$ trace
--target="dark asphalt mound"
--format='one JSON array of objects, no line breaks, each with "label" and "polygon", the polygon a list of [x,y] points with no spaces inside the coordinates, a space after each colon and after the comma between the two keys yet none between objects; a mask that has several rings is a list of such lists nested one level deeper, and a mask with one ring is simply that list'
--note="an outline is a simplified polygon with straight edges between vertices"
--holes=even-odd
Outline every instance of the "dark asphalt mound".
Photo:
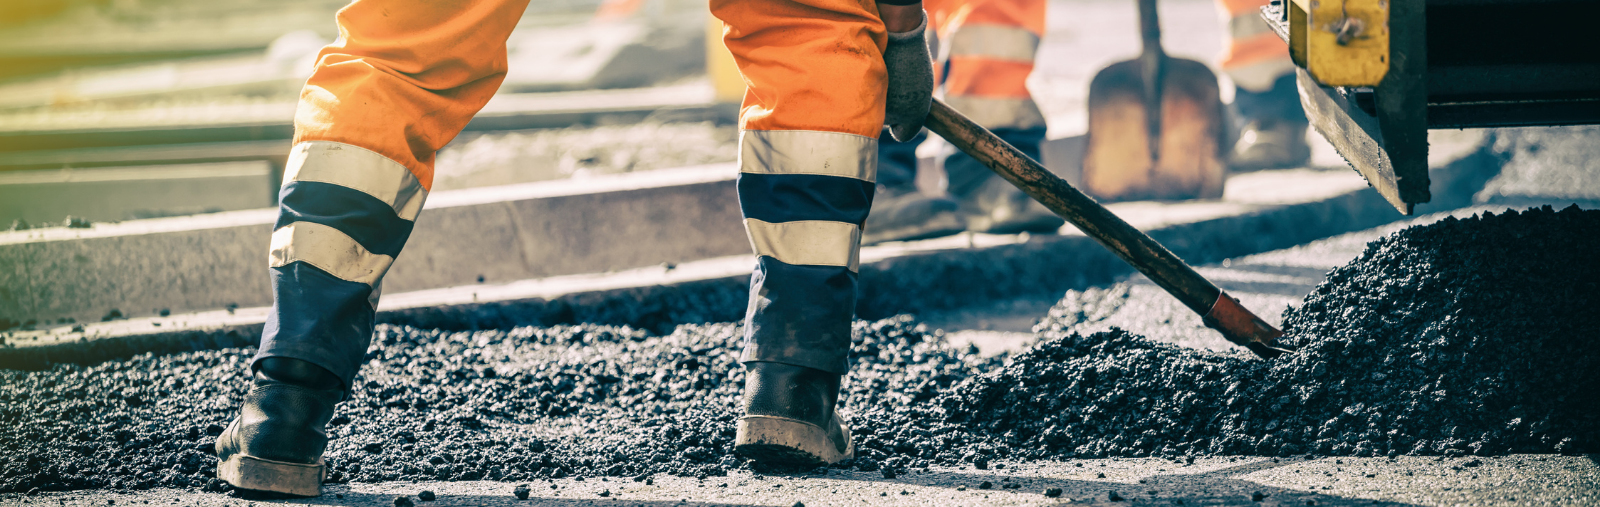
[{"label": "dark asphalt mound", "polygon": [[1441,221],[1404,230],[1369,244],[1363,256],[1330,273],[1327,280],[1285,315],[1286,342],[1300,351],[1272,362],[1186,350],[1117,332],[1089,336],[1056,336],[1071,323],[1045,323],[1045,342],[1016,358],[1013,365],[963,384],[939,400],[948,418],[977,434],[1000,435],[1017,456],[1028,458],[1222,454],[1293,455],[1307,453],[1339,455],[1565,453],[1600,451],[1600,257],[1600,212],[1573,207],[1559,212],[1548,208]]},{"label": "dark asphalt mound", "polygon": [[[1594,310],[1600,300],[1600,211],[1542,209],[1417,226],[1372,243],[1364,255],[1340,269],[1286,316],[1287,342],[1301,351],[1274,362],[1184,349],[1116,331],[1080,337],[1059,331],[1070,323],[1045,322],[1038,347],[1009,358],[981,358],[902,317],[858,325],[847,399],[861,456],[850,465],[863,470],[1040,458],[1218,454],[1321,454],[1350,455],[1600,451],[1600,319]],[[340,406],[328,455],[334,481],[533,479],[581,475],[590,480],[625,480],[655,473],[710,477],[748,466],[728,453],[744,371],[736,363],[741,328],[734,324],[684,325],[664,336],[625,327],[583,325],[459,332],[382,325],[353,399]],[[90,366],[59,365],[42,372],[0,372],[0,492],[80,488],[218,487],[210,447],[243,396],[247,348],[159,356],[147,355]]]}]

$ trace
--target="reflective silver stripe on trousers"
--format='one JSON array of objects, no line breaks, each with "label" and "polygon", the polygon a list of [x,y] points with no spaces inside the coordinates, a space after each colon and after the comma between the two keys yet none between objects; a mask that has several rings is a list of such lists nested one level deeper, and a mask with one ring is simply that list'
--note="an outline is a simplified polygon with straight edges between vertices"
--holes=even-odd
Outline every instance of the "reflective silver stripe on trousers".
[{"label": "reflective silver stripe on trousers", "polygon": [[941,58],[956,57],[981,57],[998,60],[1033,62],[1041,39],[1035,34],[1020,27],[984,24],[963,24],[950,34],[947,48]]},{"label": "reflective silver stripe on trousers", "polygon": [[745,226],[756,255],[767,256],[791,265],[842,266],[856,272],[859,268],[860,228],[853,224],[829,221],[802,221],[771,223],[755,219],[745,219]]},{"label": "reflective silver stripe on trousers", "polygon": [[269,267],[283,267],[295,262],[303,262],[316,267],[339,279],[375,286],[393,262],[393,257],[369,252],[356,241],[337,229],[321,224],[309,222],[296,222],[276,230],[272,235],[269,257]]},{"label": "reflective silver stripe on trousers", "polygon": [[1035,102],[1031,99],[978,97],[979,96],[947,96],[945,100],[948,105],[980,125],[990,129],[1003,128],[1021,129],[1046,126],[1045,119]]},{"label": "reflective silver stripe on trousers", "polygon": [[754,174],[802,174],[846,177],[875,182],[877,166],[877,139],[853,134],[818,131],[743,130],[740,134],[741,151],[739,157],[740,172]]},{"label": "reflective silver stripe on trousers", "polygon": [[427,193],[415,176],[403,166],[380,154],[354,145],[327,141],[309,141],[297,144],[292,150],[285,169],[283,182],[300,181],[318,182],[338,185],[365,193],[391,206],[400,218],[413,222],[422,209]]}]

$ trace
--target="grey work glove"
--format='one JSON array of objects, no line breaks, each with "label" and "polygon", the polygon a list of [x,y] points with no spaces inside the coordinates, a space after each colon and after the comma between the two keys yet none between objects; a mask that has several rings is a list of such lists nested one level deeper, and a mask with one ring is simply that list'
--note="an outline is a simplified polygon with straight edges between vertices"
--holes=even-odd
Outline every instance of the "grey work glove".
[{"label": "grey work glove", "polygon": [[889,32],[887,46],[884,51],[888,79],[885,124],[889,126],[892,137],[897,141],[906,142],[919,133],[930,110],[934,83],[931,57],[925,37],[928,19],[925,11],[921,24],[915,29],[905,32]]}]

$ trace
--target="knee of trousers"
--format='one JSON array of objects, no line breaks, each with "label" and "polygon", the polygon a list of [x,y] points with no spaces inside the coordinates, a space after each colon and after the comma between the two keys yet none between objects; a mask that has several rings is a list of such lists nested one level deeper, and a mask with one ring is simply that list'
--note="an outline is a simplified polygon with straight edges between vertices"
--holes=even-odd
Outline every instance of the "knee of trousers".
[{"label": "knee of trousers", "polygon": [[719,0],[711,2],[711,12],[725,23],[723,40],[747,85],[739,122],[742,129],[768,131],[824,131],[876,137],[883,126],[887,73],[882,53],[887,42],[887,33],[872,0]]},{"label": "knee of trousers", "polygon": [[423,0],[355,0],[341,10],[336,18],[342,37],[319,52],[316,68],[305,83],[296,115],[295,142],[321,140],[355,144],[379,153],[414,171],[425,188],[430,187],[435,152],[454,138],[495,93],[508,71],[506,42],[529,0],[486,0],[466,2],[442,2]]},{"label": "knee of trousers", "polygon": [[272,235],[268,258],[274,293],[274,305],[269,316],[258,357],[290,356],[317,364],[337,374],[349,385],[360,365],[371,335],[381,279],[401,251],[428,194],[409,169],[377,153],[352,145],[322,141],[298,143],[292,150],[280,195],[280,212]]}]

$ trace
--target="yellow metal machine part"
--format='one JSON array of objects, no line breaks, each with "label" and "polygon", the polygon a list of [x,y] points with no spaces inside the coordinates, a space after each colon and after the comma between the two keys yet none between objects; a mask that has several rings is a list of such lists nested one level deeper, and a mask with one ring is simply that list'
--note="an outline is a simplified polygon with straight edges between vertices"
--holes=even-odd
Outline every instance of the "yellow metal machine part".
[{"label": "yellow metal machine part", "polygon": [[1389,71],[1390,40],[1389,25],[1389,2],[1406,0],[1292,0],[1289,4],[1289,39],[1291,56],[1295,64],[1305,69],[1320,84],[1339,87],[1376,87]]},{"label": "yellow metal machine part", "polygon": [[733,58],[723,41],[724,23],[716,17],[707,16],[706,37],[707,72],[714,88],[714,97],[717,102],[726,103],[738,103],[742,101],[746,86]]}]

